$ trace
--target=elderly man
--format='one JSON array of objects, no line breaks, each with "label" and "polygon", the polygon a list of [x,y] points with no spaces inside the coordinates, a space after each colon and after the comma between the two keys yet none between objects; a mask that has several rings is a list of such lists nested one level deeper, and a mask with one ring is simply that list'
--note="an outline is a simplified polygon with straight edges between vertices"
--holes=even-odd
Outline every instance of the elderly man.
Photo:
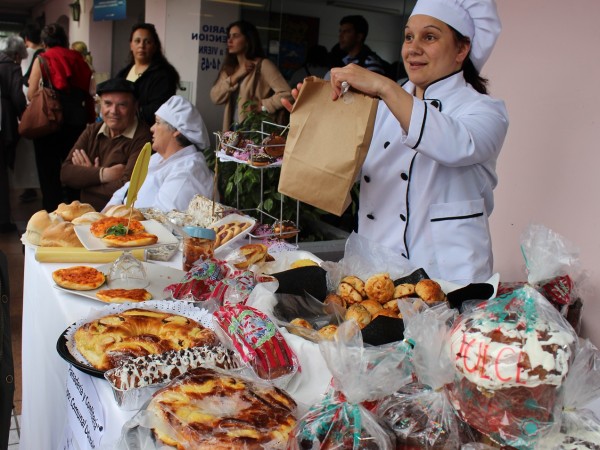
[{"label": "elderly man", "polygon": [[97,85],[97,93],[100,97],[101,113],[104,123],[89,124],[77,141],[61,167],[61,182],[68,187],[80,190],[80,201],[92,204],[98,211],[102,209],[115,191],[123,186],[130,178],[138,155],[145,143],[150,142],[152,138],[149,128],[143,121],[138,121],[136,114],[137,102],[133,83],[123,79],[111,79]]},{"label": "elderly man", "polygon": [[[187,209],[190,201],[196,193],[212,199],[213,192],[213,172],[207,167],[202,150],[210,146],[208,134],[201,115],[193,105],[182,97],[174,95],[155,112],[155,123],[152,127],[152,148],[156,153],[151,156],[147,176],[137,195],[136,207],[151,207],[167,212],[174,209],[182,211]],[[129,182],[115,193],[107,206],[124,203],[129,185]]]}]

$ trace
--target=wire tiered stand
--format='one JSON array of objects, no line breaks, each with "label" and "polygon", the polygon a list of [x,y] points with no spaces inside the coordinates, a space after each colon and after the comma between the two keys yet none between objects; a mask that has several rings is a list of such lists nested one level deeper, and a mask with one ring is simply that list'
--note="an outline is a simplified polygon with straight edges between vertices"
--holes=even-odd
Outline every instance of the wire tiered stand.
[{"label": "wire tiered stand", "polygon": [[[279,219],[263,209],[264,201],[264,171],[278,169],[282,166],[282,156],[275,158],[269,156],[264,150],[271,150],[272,154],[282,154],[286,143],[262,144],[265,139],[273,134],[283,135],[289,127],[267,121],[261,121],[261,130],[228,132],[215,132],[217,145],[216,152],[217,160],[223,162],[233,162],[246,165],[251,168],[260,171],[260,203],[255,209],[242,209],[241,211],[250,214],[256,214],[259,221],[263,224],[271,222],[274,228],[275,224],[280,224],[280,231],[259,235],[252,232],[248,236],[250,240],[255,239],[276,238],[290,240],[285,237],[294,233],[295,247],[298,248],[300,207],[300,202],[296,199],[296,218],[293,229],[284,230],[282,226],[285,222],[283,216],[284,196],[281,194]],[[236,192],[236,207],[239,211],[239,196],[240,190],[238,184]],[[274,133],[268,133],[266,129],[278,130]]]}]

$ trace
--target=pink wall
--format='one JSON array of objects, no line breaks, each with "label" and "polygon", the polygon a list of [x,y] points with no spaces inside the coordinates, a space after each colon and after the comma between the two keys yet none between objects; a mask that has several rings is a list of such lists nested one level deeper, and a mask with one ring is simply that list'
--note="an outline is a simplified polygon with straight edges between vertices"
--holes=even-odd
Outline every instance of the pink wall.
[{"label": "pink wall", "polygon": [[600,163],[600,97],[596,83],[600,80],[600,30],[596,21],[600,14],[600,2],[593,0],[564,1],[560,0],[496,0],[503,24],[503,32],[482,74],[490,78],[492,95],[505,100],[510,116],[509,132],[498,165],[499,185],[495,192],[496,207],[491,218],[491,225],[494,242],[495,267],[505,281],[525,279],[524,262],[519,250],[520,236],[529,223],[540,223],[561,234],[580,248],[582,265],[589,275],[589,289],[585,296],[585,331],[596,345],[600,345],[600,302],[596,293],[600,291],[600,202],[598,198],[598,170]]}]

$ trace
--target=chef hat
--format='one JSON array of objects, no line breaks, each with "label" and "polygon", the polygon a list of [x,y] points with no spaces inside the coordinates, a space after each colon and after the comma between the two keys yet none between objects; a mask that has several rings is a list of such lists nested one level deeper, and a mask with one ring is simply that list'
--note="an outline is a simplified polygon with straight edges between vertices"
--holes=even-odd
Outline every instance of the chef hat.
[{"label": "chef hat", "polygon": [[419,14],[431,16],[446,23],[471,40],[471,47],[470,58],[476,69],[480,71],[490,55],[501,29],[501,24],[497,12],[495,0],[418,0],[410,16]]},{"label": "chef hat", "polygon": [[203,120],[199,112],[189,101],[178,95],[174,95],[166,102],[159,107],[155,114],[157,116],[171,125],[191,142],[198,145],[202,149],[208,148],[210,144],[207,130]]}]

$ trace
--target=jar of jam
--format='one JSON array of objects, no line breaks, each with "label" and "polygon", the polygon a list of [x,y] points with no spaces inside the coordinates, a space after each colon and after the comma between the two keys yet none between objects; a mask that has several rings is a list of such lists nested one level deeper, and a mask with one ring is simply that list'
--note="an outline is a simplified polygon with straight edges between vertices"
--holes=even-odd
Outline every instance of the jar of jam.
[{"label": "jar of jam", "polygon": [[187,226],[182,228],[185,233],[183,241],[183,271],[189,271],[195,262],[199,260],[204,260],[212,258],[214,254],[214,246],[216,235],[215,230],[199,227]]}]

